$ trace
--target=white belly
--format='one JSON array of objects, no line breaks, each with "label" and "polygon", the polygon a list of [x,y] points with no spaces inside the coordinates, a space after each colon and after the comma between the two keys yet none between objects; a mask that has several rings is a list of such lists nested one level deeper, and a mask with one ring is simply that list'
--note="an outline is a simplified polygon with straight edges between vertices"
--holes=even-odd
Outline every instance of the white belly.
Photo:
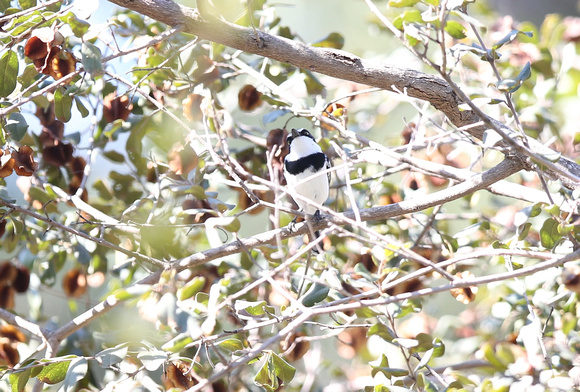
[{"label": "white belly", "polygon": [[[313,171],[309,170],[296,176],[285,175],[288,185],[288,187],[295,190],[295,192],[309,199],[318,204],[323,204],[327,199],[329,195],[329,186],[327,173],[319,174],[313,177]],[[299,200],[295,200],[298,205],[304,213],[313,214],[316,212],[317,208],[309,204],[305,201]],[[308,178],[308,180],[303,181]]]}]

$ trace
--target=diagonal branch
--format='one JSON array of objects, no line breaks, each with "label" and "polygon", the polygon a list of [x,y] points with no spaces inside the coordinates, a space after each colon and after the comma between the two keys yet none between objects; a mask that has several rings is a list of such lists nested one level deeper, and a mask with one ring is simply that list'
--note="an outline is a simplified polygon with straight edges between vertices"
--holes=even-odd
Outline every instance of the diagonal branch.
[{"label": "diagonal branch", "polygon": [[[488,187],[500,180],[505,178],[517,172],[523,168],[522,164],[517,160],[506,159],[496,166],[485,172],[475,175],[461,183],[437,192],[418,198],[414,198],[390,205],[374,207],[360,210],[361,221],[372,221],[383,220],[423,210],[438,205],[452,201],[474,192]],[[282,240],[299,235],[303,235],[309,232],[309,225],[305,222],[295,226],[294,232],[286,228],[272,230],[201,252],[173,262],[173,268],[179,271],[201,265],[216,259],[238,253],[246,249],[250,249],[264,245],[275,243],[277,234]],[[314,230],[320,230],[331,224],[339,225],[352,224],[356,225],[354,212],[337,213],[323,206],[315,206],[325,213],[323,219],[309,223]],[[274,183],[269,186],[276,186]]]}]

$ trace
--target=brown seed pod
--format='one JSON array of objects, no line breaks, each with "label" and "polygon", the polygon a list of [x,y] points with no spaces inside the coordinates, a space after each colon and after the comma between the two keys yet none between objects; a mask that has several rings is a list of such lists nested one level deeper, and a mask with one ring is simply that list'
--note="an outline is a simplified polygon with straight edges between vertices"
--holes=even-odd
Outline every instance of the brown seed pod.
[{"label": "brown seed pod", "polygon": [[10,342],[6,341],[0,343],[0,366],[7,366],[11,368],[20,362],[19,354],[14,344]]},{"label": "brown seed pod", "polygon": [[0,285],[12,285],[12,284],[16,278],[18,271],[17,273],[17,268],[10,262],[5,262],[1,264],[0,265]]},{"label": "brown seed pod", "polygon": [[[450,294],[458,301],[464,304],[468,304],[475,300],[476,294],[478,291],[477,285],[472,287],[456,288],[450,290]],[[473,273],[469,271],[463,271],[454,275],[460,279],[470,279],[474,277]]]},{"label": "brown seed pod", "polygon": [[174,388],[185,390],[190,388],[194,386],[198,383],[197,379],[193,377],[193,371],[190,364],[180,360],[178,360],[168,363],[165,369],[164,379],[164,383],[167,389]]},{"label": "brown seed pod", "polygon": [[12,174],[14,170],[15,161],[12,155],[9,150],[0,150],[0,178],[4,178]]},{"label": "brown seed pod", "polygon": [[73,155],[74,147],[69,143],[59,142],[54,145],[45,147],[42,152],[42,158],[45,163],[54,166],[59,167],[64,166],[69,163],[73,159]]},{"label": "brown seed pod", "polygon": [[580,267],[575,266],[573,267],[568,267],[563,269],[561,275],[562,280],[565,286],[570,290],[576,293],[580,293]]},{"label": "brown seed pod", "polygon": [[118,119],[127,120],[133,108],[133,106],[129,99],[126,95],[119,96],[115,93],[111,93],[106,96],[103,101],[103,117],[107,123],[111,123]]},{"label": "brown seed pod", "polygon": [[27,291],[29,287],[30,281],[30,272],[27,267],[23,266],[16,266],[17,273],[12,285],[14,289],[17,293],[23,293]]},{"label": "brown seed pod", "polygon": [[17,175],[22,176],[31,176],[37,170],[37,165],[32,156],[33,152],[32,148],[26,145],[24,145],[19,148],[19,150],[13,154],[15,162],[15,166],[14,169]]},{"label": "brown seed pod", "polygon": [[294,334],[289,335],[288,338],[281,342],[281,348],[284,352],[285,358],[292,362],[300,359],[309,351],[310,347],[309,341],[300,338],[307,336],[304,332],[299,332]]},{"label": "brown seed pod", "polygon": [[73,297],[78,298],[85,294],[87,288],[86,277],[84,273],[78,269],[72,269],[68,271],[63,279],[62,285],[65,293],[68,297]]},{"label": "brown seed pod", "polygon": [[25,342],[26,340],[26,336],[18,329],[14,326],[9,324],[5,324],[1,326],[0,327],[0,337],[2,337],[6,338],[12,342],[16,343],[17,342]]},{"label": "brown seed pod", "polygon": [[191,93],[182,101],[183,109],[183,115],[190,121],[197,121],[201,120],[203,115],[200,106],[204,96],[198,95],[200,94]]},{"label": "brown seed pod", "polygon": [[14,290],[11,286],[7,285],[2,285],[4,286],[0,286],[0,308],[7,309],[13,309],[15,304],[14,301]]},{"label": "brown seed pod", "polygon": [[241,110],[246,111],[251,111],[261,106],[262,102],[261,97],[263,93],[258,92],[255,87],[251,85],[245,85],[240,91],[238,95],[238,103]]}]

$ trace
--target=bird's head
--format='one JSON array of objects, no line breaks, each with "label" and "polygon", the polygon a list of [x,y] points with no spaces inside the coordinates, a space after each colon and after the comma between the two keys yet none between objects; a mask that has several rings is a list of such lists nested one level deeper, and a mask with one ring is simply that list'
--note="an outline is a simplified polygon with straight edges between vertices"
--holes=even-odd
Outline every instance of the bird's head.
[{"label": "bird's head", "polygon": [[316,142],[314,138],[308,130],[304,128],[298,129],[293,128],[290,133],[287,137],[287,143],[290,149],[290,153],[296,154],[300,156],[306,156],[312,154],[317,153],[322,151],[320,147]]}]

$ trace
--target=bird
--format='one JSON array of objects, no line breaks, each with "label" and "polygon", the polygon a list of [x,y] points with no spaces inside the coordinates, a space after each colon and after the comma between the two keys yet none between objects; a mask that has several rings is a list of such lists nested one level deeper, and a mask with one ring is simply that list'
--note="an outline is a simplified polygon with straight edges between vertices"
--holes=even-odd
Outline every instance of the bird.
[{"label": "bird", "polygon": [[[306,128],[295,129],[293,128],[287,137],[287,144],[289,147],[289,152],[284,159],[284,175],[289,189],[293,190],[298,194],[320,205],[325,203],[329,195],[329,187],[331,178],[330,171],[326,173],[319,173],[330,168],[330,161],[310,132]],[[314,215],[318,220],[320,217],[320,211],[316,207],[304,200],[294,199],[300,210],[307,214]],[[292,225],[297,220],[295,216]]]}]

